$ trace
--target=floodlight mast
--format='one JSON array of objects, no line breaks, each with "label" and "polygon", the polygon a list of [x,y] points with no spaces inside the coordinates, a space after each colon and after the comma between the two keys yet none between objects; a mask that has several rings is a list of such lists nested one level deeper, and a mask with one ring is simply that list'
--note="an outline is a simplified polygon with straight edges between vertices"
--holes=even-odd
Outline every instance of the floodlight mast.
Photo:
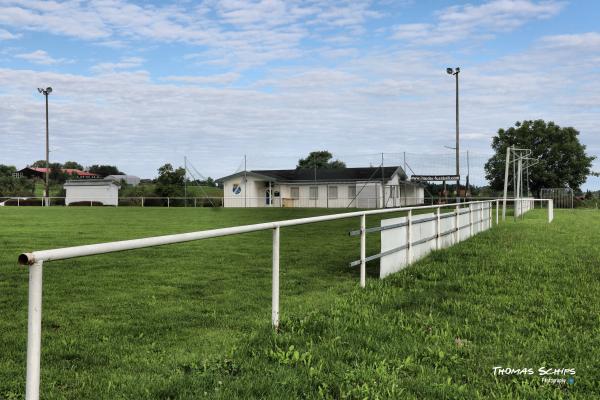
[{"label": "floodlight mast", "polygon": [[457,198],[457,202],[459,201],[460,177],[460,163],[459,156],[460,152],[459,139],[459,79],[460,67],[453,68],[447,67],[446,72],[450,75],[454,75],[456,83],[456,110],[455,114],[456,120],[456,143],[455,147],[456,151],[456,171],[457,179],[456,184]]},{"label": "floodlight mast", "polygon": [[48,95],[53,92],[51,87],[47,87],[46,89],[38,88],[38,92],[46,97],[45,98],[46,124],[46,166],[45,179],[44,202],[44,206],[49,206],[49,133],[48,110]]}]

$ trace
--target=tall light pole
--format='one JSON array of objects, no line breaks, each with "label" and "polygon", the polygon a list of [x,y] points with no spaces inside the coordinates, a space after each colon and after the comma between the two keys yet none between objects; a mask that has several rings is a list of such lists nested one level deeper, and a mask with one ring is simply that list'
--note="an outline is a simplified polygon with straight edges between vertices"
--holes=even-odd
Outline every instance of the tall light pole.
[{"label": "tall light pole", "polygon": [[456,151],[456,175],[458,176],[456,184],[457,186],[457,197],[459,196],[460,180],[460,168],[459,153],[460,155],[459,146],[459,79],[460,67],[453,68],[447,68],[446,71],[449,75],[454,75],[456,79],[456,147],[455,145]]},{"label": "tall light pole", "polygon": [[48,95],[53,92],[51,87],[47,87],[46,89],[38,88],[38,92],[44,95],[45,97],[46,124],[46,162],[45,185],[45,189],[44,196],[45,206],[49,206],[49,133],[48,110]]}]

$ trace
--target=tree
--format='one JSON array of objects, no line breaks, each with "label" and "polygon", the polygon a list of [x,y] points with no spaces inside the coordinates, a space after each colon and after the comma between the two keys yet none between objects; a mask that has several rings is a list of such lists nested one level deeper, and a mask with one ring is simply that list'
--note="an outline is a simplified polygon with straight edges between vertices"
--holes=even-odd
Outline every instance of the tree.
[{"label": "tree", "polygon": [[50,163],[49,181],[60,184],[64,183],[69,176],[69,175],[64,172],[63,173],[62,167],[63,168],[62,164],[58,163]]},{"label": "tree", "polygon": [[493,138],[492,147],[495,153],[485,164],[486,179],[490,182],[492,189],[503,190],[506,155],[506,149],[510,146],[532,150],[531,157],[540,162],[529,168],[529,186],[533,193],[538,193],[540,188],[569,187],[577,191],[591,172],[590,168],[595,157],[585,154],[586,147],[580,143],[578,138],[579,132],[573,127],[562,128],[553,122],[546,122],[542,120],[527,120],[522,122],[516,122],[514,127],[506,129],[499,129],[498,135]]},{"label": "tree", "polygon": [[174,169],[170,162],[162,166],[158,169],[159,175],[156,180],[156,188],[155,190],[158,195],[164,197],[175,197],[183,195],[184,187],[184,181],[186,173],[185,169],[181,167]]},{"label": "tree", "polygon": [[45,168],[46,166],[46,160],[38,160],[31,164],[31,167],[36,168]]},{"label": "tree", "polygon": [[68,161],[63,164],[63,168],[66,169],[71,169],[84,170],[84,167],[80,164],[74,161]]},{"label": "tree", "polygon": [[305,158],[299,160],[296,169],[312,169],[316,168],[321,169],[339,169],[346,168],[346,164],[339,160],[335,160],[331,161],[333,155],[328,151],[313,151]]},{"label": "tree", "polygon": [[122,175],[123,173],[119,171],[119,170],[116,166],[106,165],[93,165],[88,168],[88,172],[92,173],[105,177],[109,175]]},{"label": "tree", "polygon": [[17,171],[15,166],[11,166],[2,164],[0,164],[0,176],[10,176]]}]

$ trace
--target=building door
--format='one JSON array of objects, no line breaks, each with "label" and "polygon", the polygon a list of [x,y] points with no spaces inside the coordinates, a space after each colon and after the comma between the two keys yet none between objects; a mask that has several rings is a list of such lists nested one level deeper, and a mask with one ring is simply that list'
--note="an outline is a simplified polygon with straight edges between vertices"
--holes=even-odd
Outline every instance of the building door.
[{"label": "building door", "polygon": [[271,191],[272,190],[268,189],[265,192],[265,203],[266,205],[270,205],[272,204],[272,200]]}]

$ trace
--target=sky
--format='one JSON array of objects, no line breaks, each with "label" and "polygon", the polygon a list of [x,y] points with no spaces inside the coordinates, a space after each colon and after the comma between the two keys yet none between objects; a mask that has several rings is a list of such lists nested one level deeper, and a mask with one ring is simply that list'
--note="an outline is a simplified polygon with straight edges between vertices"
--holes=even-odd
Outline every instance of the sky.
[{"label": "sky", "polygon": [[[185,156],[203,176],[222,177],[242,168],[245,154],[249,169],[294,168],[298,159],[314,150],[328,150],[351,166],[377,165],[383,151],[386,165],[403,163],[404,157],[416,173],[453,173],[453,152],[443,146],[454,146],[455,81],[445,67],[460,67],[460,114],[461,150],[469,150],[471,182],[484,185],[482,165],[491,153],[491,140],[499,128],[508,128],[520,120],[541,118],[578,129],[589,154],[600,156],[600,2],[593,0],[392,1],[234,0],[136,2],[123,0],[72,1],[0,0],[0,163],[21,167],[45,157],[45,122],[44,98],[36,88],[50,86],[50,160],[62,162],[72,159],[83,164],[111,164],[128,173],[151,179],[162,164],[183,165]],[[599,178],[589,178],[583,189],[600,189]],[[461,173],[467,172],[463,153]],[[600,171],[600,161],[594,162],[594,170]]]}]

